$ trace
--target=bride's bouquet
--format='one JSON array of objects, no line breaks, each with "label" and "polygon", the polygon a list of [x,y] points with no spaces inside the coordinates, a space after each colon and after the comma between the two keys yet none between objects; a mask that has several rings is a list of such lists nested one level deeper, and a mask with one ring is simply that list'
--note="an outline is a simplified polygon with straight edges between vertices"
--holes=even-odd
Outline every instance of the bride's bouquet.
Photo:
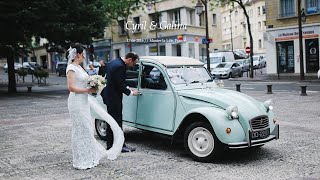
[{"label": "bride's bouquet", "polygon": [[100,94],[104,87],[105,87],[106,83],[106,82],[105,78],[99,75],[91,75],[93,76],[89,76],[88,81],[88,85],[89,83],[90,87],[92,87],[96,88],[97,91],[96,94]]}]

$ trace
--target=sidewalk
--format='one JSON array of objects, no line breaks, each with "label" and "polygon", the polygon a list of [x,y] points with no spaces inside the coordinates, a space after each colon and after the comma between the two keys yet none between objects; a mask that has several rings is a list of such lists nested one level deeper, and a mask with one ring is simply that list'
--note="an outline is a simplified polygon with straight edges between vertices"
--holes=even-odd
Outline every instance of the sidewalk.
[{"label": "sidewalk", "polygon": [[300,74],[279,74],[279,76],[278,78],[278,74],[266,74],[266,70],[265,68],[261,70],[263,71],[257,70],[256,71],[255,69],[253,78],[250,78],[250,72],[247,72],[243,73],[243,77],[231,78],[228,79],[231,81],[250,81],[255,82],[253,81],[278,82],[286,82],[305,83],[320,83],[320,79],[317,78],[317,74],[315,73],[305,73],[305,80],[301,81],[300,78]]}]

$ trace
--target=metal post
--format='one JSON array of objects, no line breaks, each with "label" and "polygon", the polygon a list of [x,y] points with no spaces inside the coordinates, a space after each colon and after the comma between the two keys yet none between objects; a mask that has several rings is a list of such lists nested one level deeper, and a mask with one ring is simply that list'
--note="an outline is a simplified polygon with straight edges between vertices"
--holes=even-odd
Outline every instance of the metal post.
[{"label": "metal post", "polygon": [[301,88],[301,96],[307,96],[306,89],[307,86],[305,85],[300,86]]},{"label": "metal post", "polygon": [[236,91],[241,92],[240,89],[241,84],[236,84]]},{"label": "metal post", "polygon": [[272,85],[267,85],[267,94],[272,94]]},{"label": "metal post", "polygon": [[231,49],[233,53],[233,37],[232,24],[232,17],[231,19],[232,15],[232,10],[230,10],[230,16],[231,30]]},{"label": "metal post", "polygon": [[298,16],[299,32],[299,49],[300,57],[299,55],[300,63],[300,80],[305,80],[304,73],[304,68],[303,51],[303,43],[302,28],[301,11],[301,0],[298,0]]},{"label": "metal post", "polygon": [[210,63],[209,48],[209,36],[208,23],[208,19],[207,0],[204,1],[205,13],[206,29],[206,47],[207,63],[207,68],[210,74],[211,74]]}]

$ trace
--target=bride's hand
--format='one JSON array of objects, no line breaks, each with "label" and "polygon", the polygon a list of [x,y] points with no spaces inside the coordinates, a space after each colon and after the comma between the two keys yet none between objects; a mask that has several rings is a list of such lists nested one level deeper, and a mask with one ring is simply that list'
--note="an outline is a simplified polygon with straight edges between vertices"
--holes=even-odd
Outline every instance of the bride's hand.
[{"label": "bride's hand", "polygon": [[96,93],[96,88],[90,88],[89,90],[88,88],[88,93]]}]

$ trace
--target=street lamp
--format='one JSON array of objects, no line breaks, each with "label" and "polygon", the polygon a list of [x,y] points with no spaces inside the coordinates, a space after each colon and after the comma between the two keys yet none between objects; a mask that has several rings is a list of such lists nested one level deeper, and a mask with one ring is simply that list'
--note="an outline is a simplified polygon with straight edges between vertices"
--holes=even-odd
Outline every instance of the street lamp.
[{"label": "street lamp", "polygon": [[207,4],[207,0],[198,0],[198,1],[195,8],[196,9],[196,13],[200,16],[203,12],[203,3],[204,5],[205,11],[204,11],[206,27],[206,38],[205,42],[206,46],[207,65],[207,69],[211,75],[210,62],[209,45],[210,41],[209,38],[208,23],[208,19]]},{"label": "street lamp", "polygon": [[301,10],[301,0],[298,0],[298,21],[299,37],[299,49],[300,57],[299,55],[300,63],[300,80],[305,80],[304,71],[304,67],[303,50],[303,44],[302,27],[302,22],[304,22],[306,21],[306,17],[304,11],[304,9]]},{"label": "street lamp", "polygon": [[230,22],[231,26],[230,31],[231,29],[231,49],[233,53],[233,36],[232,23],[232,9],[230,9]]}]

